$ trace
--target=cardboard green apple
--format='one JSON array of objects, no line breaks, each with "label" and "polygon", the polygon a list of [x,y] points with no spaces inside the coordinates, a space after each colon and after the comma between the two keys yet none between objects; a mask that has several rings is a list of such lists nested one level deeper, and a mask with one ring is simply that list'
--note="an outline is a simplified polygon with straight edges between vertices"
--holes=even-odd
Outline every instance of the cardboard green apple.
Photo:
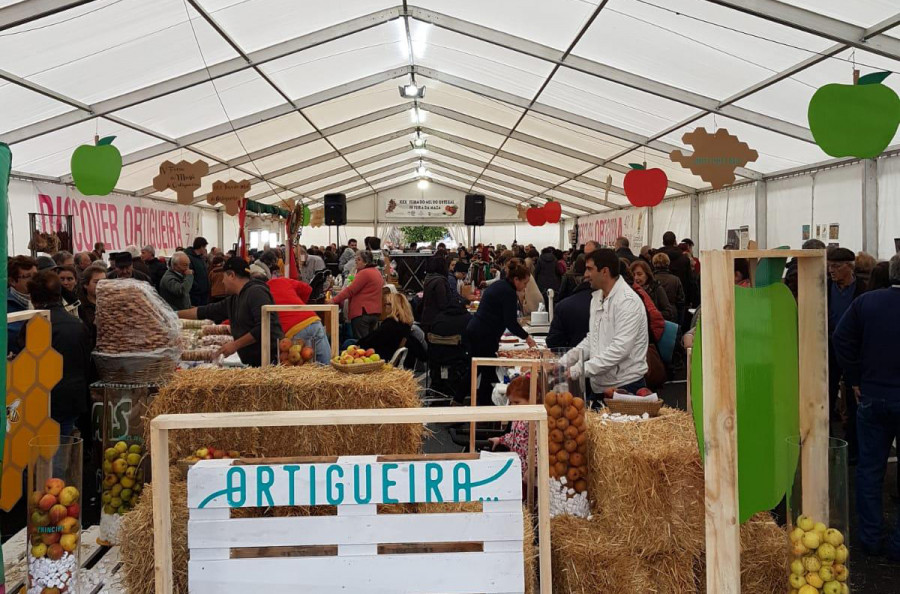
[{"label": "cardboard green apple", "polygon": [[[742,523],[758,512],[773,509],[790,490],[797,466],[799,452],[787,441],[799,435],[799,371],[797,305],[789,289],[781,281],[761,288],[735,287],[735,353],[737,378],[737,397],[736,401],[739,497],[739,518]],[[691,371],[691,398],[701,457],[704,457],[702,352],[702,319],[696,330]],[[773,270],[778,270],[781,259],[773,263]]]},{"label": "cardboard green apple", "polygon": [[808,109],[809,126],[816,143],[830,156],[839,157],[876,158],[890,144],[900,124],[900,98],[894,90],[880,83],[891,73],[887,72],[877,72],[860,77],[856,84],[828,84],[818,89],[811,99]]},{"label": "cardboard green apple", "polygon": [[70,164],[72,176],[77,189],[84,195],[107,195],[114,189],[122,169],[122,158],[118,149],[111,144],[115,137],[110,136],[96,140],[95,145],[80,145],[73,153]]}]

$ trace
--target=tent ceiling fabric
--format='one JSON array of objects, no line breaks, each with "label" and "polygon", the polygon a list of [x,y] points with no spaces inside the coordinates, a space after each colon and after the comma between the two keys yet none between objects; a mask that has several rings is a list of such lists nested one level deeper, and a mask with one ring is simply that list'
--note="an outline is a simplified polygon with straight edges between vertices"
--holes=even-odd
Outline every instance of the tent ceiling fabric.
[{"label": "tent ceiling fabric", "polygon": [[[465,191],[480,191],[503,203],[559,201],[568,217],[628,206],[621,185],[632,161],[663,168],[670,179],[668,197],[706,190],[705,182],[667,159],[669,150],[684,149],[682,134],[698,126],[729,129],[759,152],[759,159],[736,171],[743,182],[828,160],[807,130],[806,105],[817,88],[830,82],[850,82],[853,68],[900,72],[900,10],[895,2],[880,0],[556,0],[416,0],[409,2],[350,0],[301,4],[284,0],[23,0],[0,5],[0,139],[12,145],[15,172],[70,182],[69,161],[72,151],[95,135],[114,135],[125,165],[117,188],[125,192],[174,199],[172,191],[157,192],[149,184],[165,159],[207,160],[211,165],[204,189],[216,179],[248,178],[253,185],[250,196],[270,204],[289,197],[318,202],[324,192],[343,191],[355,199],[414,180],[420,159],[435,182]],[[398,86],[413,79],[427,88],[424,99],[400,97]],[[428,138],[428,150],[420,155],[409,146],[417,129]],[[900,75],[884,82],[900,92]]]}]

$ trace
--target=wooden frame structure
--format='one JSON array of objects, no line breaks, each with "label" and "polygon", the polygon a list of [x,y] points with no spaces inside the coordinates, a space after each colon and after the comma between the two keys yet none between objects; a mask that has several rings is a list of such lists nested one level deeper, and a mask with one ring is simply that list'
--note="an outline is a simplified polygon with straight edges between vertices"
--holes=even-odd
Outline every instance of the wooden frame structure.
[{"label": "wooden frame structure", "polygon": [[[536,424],[540,441],[545,444],[549,438],[548,416],[542,405],[472,409],[460,408],[425,409],[413,408],[389,409],[282,411],[161,415],[151,420],[151,461],[154,480],[153,497],[154,556],[155,594],[171,594],[173,590],[170,481],[169,470],[169,431],[181,429],[221,428],[289,427],[335,425],[372,425],[395,424],[450,423],[471,421],[496,422],[522,420]],[[540,594],[552,594],[552,581],[550,551],[549,481],[538,481],[538,517]],[[543,476],[549,476],[549,460],[546,448],[541,448],[538,454],[538,471]]]},{"label": "wooden frame structure", "polygon": [[271,314],[279,312],[305,312],[324,313],[329,315],[328,326],[332,357],[336,357],[339,351],[339,309],[337,305],[264,305],[261,309],[261,366],[265,367],[271,364],[271,343],[270,339],[271,331]]},{"label": "wooden frame structure", "polygon": [[[470,407],[477,407],[477,373],[479,367],[530,367],[529,405],[537,405],[537,394],[540,364],[540,360],[534,359],[496,358],[483,358],[473,357],[471,363],[470,396]],[[526,497],[528,509],[534,511],[534,482],[536,478],[534,460],[536,448],[534,425],[533,421],[529,426],[527,453],[527,465],[526,480],[527,490]],[[469,449],[470,453],[475,453],[475,445],[476,423],[474,419],[470,424],[470,438]]]},{"label": "wooden frame structure", "polygon": [[736,594],[740,593],[740,539],[737,458],[734,259],[796,258],[798,266],[799,412],[801,447],[800,463],[802,470],[803,512],[828,524],[829,509],[828,452],[829,427],[828,390],[826,264],[825,250],[716,250],[702,252],[703,282],[701,287],[703,308],[703,416],[705,459],[706,541],[707,591],[719,594]]},{"label": "wooden frame structure", "polygon": [[44,317],[48,321],[50,321],[50,314],[49,310],[45,310],[28,310],[17,312],[7,314],[7,324],[27,321],[36,316]]}]

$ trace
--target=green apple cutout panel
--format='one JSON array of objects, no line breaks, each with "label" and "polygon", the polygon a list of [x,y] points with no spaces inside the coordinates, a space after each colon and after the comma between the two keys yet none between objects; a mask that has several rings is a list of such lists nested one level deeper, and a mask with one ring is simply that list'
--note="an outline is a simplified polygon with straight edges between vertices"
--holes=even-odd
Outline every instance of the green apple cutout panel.
[{"label": "green apple cutout panel", "polygon": [[[799,435],[799,371],[797,305],[789,289],[781,281],[761,288],[735,287],[735,317],[737,397],[737,422],[739,518],[742,523],[758,512],[775,508],[790,489],[797,465],[799,452],[789,446],[788,439]],[[702,359],[701,328],[698,323],[692,358],[691,393],[694,419],[701,454],[704,458]]]},{"label": "green apple cutout panel", "polygon": [[860,77],[857,84],[828,84],[818,89],[811,99],[808,109],[809,126],[815,141],[826,154],[835,157],[874,158],[881,154],[894,137],[900,123],[900,98],[894,90],[881,83],[891,72],[876,72]]},{"label": "green apple cutout panel", "polygon": [[73,153],[70,164],[71,172],[76,188],[84,195],[106,195],[112,192],[119,178],[122,168],[122,158],[118,149],[111,144],[116,136],[108,136],[97,140],[95,145],[80,145]]}]

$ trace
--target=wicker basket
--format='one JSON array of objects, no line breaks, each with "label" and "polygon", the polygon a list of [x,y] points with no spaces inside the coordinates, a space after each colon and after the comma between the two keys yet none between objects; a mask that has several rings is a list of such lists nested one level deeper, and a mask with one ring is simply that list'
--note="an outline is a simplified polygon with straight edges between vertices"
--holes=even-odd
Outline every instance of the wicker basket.
[{"label": "wicker basket", "polygon": [[373,372],[383,368],[386,363],[383,361],[378,361],[370,363],[358,364],[348,364],[350,365],[340,364],[333,361],[331,363],[332,367],[341,372],[351,374],[360,374]]},{"label": "wicker basket", "polygon": [[641,416],[646,412],[651,417],[655,417],[659,415],[659,411],[663,405],[662,399],[655,402],[635,402],[615,400],[605,397],[604,402],[611,413],[617,413],[621,414]]},{"label": "wicker basket", "polygon": [[166,383],[170,380],[177,367],[177,360],[167,355],[141,355],[127,356],[106,354],[94,351],[93,357],[100,379],[105,382],[114,383],[153,383],[157,384]]}]

